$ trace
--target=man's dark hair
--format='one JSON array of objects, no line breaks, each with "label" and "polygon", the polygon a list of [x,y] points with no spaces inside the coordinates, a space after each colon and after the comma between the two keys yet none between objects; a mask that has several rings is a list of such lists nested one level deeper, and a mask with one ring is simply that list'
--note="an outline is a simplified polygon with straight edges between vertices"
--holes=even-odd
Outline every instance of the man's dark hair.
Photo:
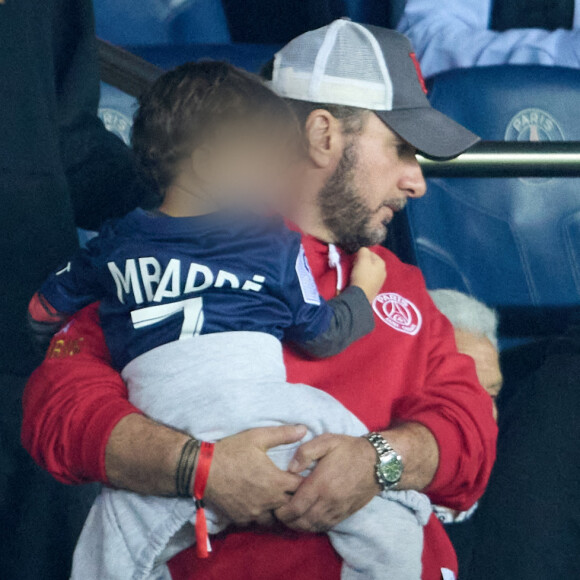
[{"label": "man's dark hair", "polygon": [[141,97],[139,107],[135,115],[132,133],[132,144],[135,155],[146,176],[156,184],[159,191],[162,195],[175,177],[178,164],[189,156],[197,146],[209,135],[232,122],[251,121],[257,117],[270,119],[275,123],[290,121],[295,122],[293,114],[287,103],[268,89],[260,78],[226,63],[209,61],[185,64],[161,76]]},{"label": "man's dark hair", "polygon": [[[326,110],[337,119],[341,121],[342,128],[344,135],[358,135],[363,131],[368,110],[356,107],[324,103],[317,103],[287,98],[286,100],[294,112],[301,127],[303,128],[310,114],[314,111],[320,109]],[[274,59],[270,59],[260,70],[260,76],[266,80],[271,81],[273,76]]]}]

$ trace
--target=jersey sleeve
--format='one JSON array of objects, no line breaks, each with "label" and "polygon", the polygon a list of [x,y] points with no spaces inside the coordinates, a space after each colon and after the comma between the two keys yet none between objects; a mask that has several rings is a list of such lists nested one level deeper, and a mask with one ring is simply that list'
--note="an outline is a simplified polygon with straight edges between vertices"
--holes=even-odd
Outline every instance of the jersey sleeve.
[{"label": "jersey sleeve", "polygon": [[279,279],[272,289],[285,304],[291,313],[291,323],[285,330],[284,339],[298,343],[310,341],[329,329],[334,311],[319,294],[316,283],[312,274],[299,234],[287,232],[283,250],[280,254],[281,266]]},{"label": "jersey sleeve", "polygon": [[312,339],[298,344],[298,348],[314,358],[327,358],[340,353],[354,342],[371,332],[374,328],[374,318],[372,308],[364,292],[356,286],[351,286],[341,293],[341,295],[327,302],[333,313],[328,329]]},{"label": "jersey sleeve", "polygon": [[86,249],[82,249],[69,261],[48,277],[41,287],[39,294],[54,310],[62,314],[71,315],[92,303],[102,299],[102,287],[100,282],[101,278],[102,244],[101,238],[97,237],[89,242]]},{"label": "jersey sleeve", "polygon": [[339,353],[356,340],[373,330],[374,324],[372,309],[361,288],[350,288],[333,300],[327,301],[320,296],[303,247],[297,234],[292,233],[286,257],[284,261],[279,291],[283,300],[291,311],[293,323],[285,332],[285,339],[295,344],[301,351],[316,358],[326,358]]}]

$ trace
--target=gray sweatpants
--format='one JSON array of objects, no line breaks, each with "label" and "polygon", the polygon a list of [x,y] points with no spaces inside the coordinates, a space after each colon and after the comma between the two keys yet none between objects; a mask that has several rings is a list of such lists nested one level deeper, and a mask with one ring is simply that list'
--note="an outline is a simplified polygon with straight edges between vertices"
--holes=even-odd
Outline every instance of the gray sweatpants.
[{"label": "gray sweatpants", "polygon": [[[292,424],[305,424],[309,433],[301,443],[277,447],[267,453],[279,469],[285,469],[300,444],[323,433],[337,433],[360,437],[368,431],[364,424],[333,397],[322,391],[306,385],[287,383],[281,343],[269,334],[251,332],[231,332],[194,337],[162,346],[133,360],[123,371],[131,402],[151,417],[207,441],[214,441],[251,428]],[[105,488],[95,502],[81,534],[73,560],[72,580],[165,580],[170,578],[166,563],[173,556],[194,543],[195,506],[192,500],[181,498],[146,497],[128,491]],[[420,580],[422,559],[423,529],[431,513],[430,501],[424,495],[413,491],[390,491],[375,497],[370,503],[329,531],[329,539],[344,561],[342,576],[344,580],[375,579]],[[209,505],[207,511],[209,534],[219,533],[230,523]]]}]

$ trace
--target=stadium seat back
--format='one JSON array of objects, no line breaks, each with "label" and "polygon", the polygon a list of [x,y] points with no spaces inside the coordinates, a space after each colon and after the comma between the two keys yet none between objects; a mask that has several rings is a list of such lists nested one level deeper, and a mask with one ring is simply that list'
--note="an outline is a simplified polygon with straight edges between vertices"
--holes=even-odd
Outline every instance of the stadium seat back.
[{"label": "stadium seat back", "polygon": [[230,43],[230,36],[226,17],[220,0],[95,0],[94,5],[97,36],[114,44],[122,46],[135,45],[165,45],[191,43]]},{"label": "stadium seat back", "polygon": [[[428,179],[428,195],[408,205],[409,230],[417,264],[423,270],[429,288],[452,288],[469,293],[489,304],[501,307],[551,307],[574,306],[580,304],[580,180],[571,178]],[[477,133],[485,140],[546,141],[580,141],[580,75],[574,70],[533,66],[503,66],[454,71],[434,78],[429,97],[434,106]]]},{"label": "stadium seat back", "polygon": [[101,83],[101,91],[98,114],[101,120],[107,129],[117,135],[129,146],[134,113],[137,107],[137,99],[112,86],[105,83]]},{"label": "stadium seat back", "polygon": [[[101,120],[107,129],[118,136],[128,145],[130,145],[131,131],[133,120],[133,116],[137,107],[137,99],[112,86],[105,83],[101,82],[101,91],[99,105],[98,115]],[[79,243],[81,247],[85,247],[89,240],[95,236],[96,232],[78,228],[78,233]]]},{"label": "stadium seat back", "polygon": [[166,46],[133,46],[127,47],[130,51],[163,69],[167,70],[186,62],[208,59],[215,60],[223,60],[254,73],[258,73],[263,65],[269,61],[281,45],[253,44],[240,44],[230,43],[228,44],[190,44]]}]

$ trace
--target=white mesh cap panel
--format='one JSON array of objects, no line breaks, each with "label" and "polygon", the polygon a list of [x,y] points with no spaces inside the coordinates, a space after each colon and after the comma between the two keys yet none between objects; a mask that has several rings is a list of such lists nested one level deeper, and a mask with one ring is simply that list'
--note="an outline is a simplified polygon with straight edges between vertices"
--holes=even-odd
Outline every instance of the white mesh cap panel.
[{"label": "white mesh cap panel", "polygon": [[393,94],[392,83],[378,42],[366,28],[346,20],[339,20],[326,27],[302,35],[285,47],[276,55],[273,74],[272,88],[281,96],[314,102],[338,104],[374,110],[392,110]]}]

